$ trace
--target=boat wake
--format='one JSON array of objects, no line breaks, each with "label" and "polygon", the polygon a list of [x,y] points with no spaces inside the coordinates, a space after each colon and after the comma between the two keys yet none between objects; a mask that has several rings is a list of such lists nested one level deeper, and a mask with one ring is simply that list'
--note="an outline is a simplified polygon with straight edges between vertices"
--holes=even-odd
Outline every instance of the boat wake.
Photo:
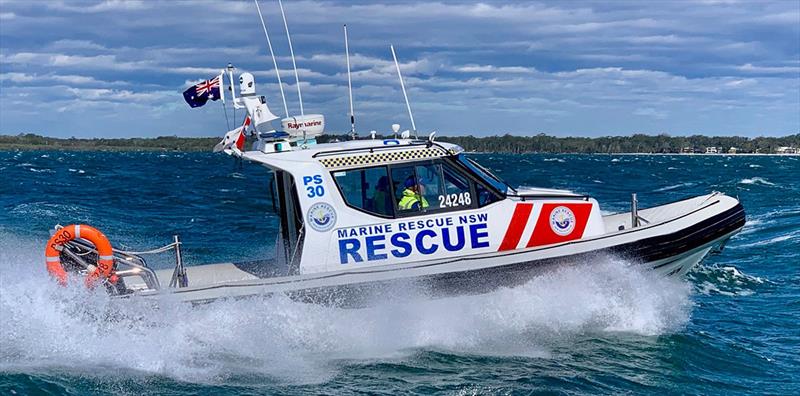
[{"label": "boat wake", "polygon": [[392,361],[413,359],[419,352],[429,350],[471,354],[532,356],[549,357],[550,346],[581,337],[607,337],[620,332],[646,336],[666,334],[683,328],[691,309],[691,286],[684,280],[660,277],[613,258],[557,270],[514,289],[501,289],[489,294],[432,300],[413,296],[400,302],[386,299],[367,309],[351,310],[298,303],[282,297],[215,302],[197,307],[164,299],[155,304],[138,299],[112,300],[104,291],[56,287],[43,268],[40,243],[0,234],[0,367],[0,371],[32,373],[65,371],[106,381],[133,373],[160,376],[196,383],[238,383],[244,378],[270,378],[280,383],[296,384],[325,382],[350,365],[365,361]]}]

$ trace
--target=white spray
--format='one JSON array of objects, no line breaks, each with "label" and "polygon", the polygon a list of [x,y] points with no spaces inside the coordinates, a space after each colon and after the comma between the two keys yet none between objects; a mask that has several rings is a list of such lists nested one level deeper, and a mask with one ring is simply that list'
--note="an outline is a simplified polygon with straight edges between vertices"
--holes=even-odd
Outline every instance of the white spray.
[{"label": "white spray", "polygon": [[82,287],[60,288],[46,276],[41,253],[44,241],[29,241],[3,233],[0,242],[0,371],[46,371],[65,367],[86,371],[85,375],[122,375],[126,370],[156,374],[192,382],[225,383],[227,378],[240,375],[266,376],[293,384],[325,382],[342,370],[342,361],[410,358],[419,350],[445,350],[457,353],[548,356],[548,345],[578,335],[613,332],[658,335],[679,329],[686,322],[690,308],[690,288],[684,280],[661,278],[611,259],[560,269],[514,289],[501,289],[488,294],[432,300],[410,295],[405,302],[384,301],[369,309],[351,310],[297,303],[283,297],[217,302],[196,307],[164,299],[156,305],[137,299],[113,300],[100,290],[89,291]]}]

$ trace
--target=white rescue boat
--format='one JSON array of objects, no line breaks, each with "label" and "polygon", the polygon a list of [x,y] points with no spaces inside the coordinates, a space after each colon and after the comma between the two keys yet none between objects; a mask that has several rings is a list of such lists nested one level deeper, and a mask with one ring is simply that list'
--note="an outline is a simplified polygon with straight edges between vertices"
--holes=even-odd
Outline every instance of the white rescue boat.
[{"label": "white rescue boat", "polygon": [[263,144],[261,150],[244,152],[241,157],[272,169],[275,200],[281,217],[275,260],[190,266],[179,265],[173,270],[152,271],[140,256],[114,250],[111,270],[103,272],[96,266],[98,241],[86,241],[73,226],[58,230],[50,243],[63,265],[106,283],[110,292],[124,296],[154,297],[167,293],[184,301],[205,301],[221,298],[284,293],[304,301],[360,306],[395,282],[410,282],[430,296],[484,292],[500,287],[521,284],[554,265],[589,263],[600,254],[623,258],[669,275],[682,275],[743,227],[746,218],[742,205],[734,198],[717,192],[651,208],[629,212],[603,216],[599,203],[591,197],[560,190],[540,189],[514,190],[451,144],[407,139],[388,139],[309,145],[281,141]]}]

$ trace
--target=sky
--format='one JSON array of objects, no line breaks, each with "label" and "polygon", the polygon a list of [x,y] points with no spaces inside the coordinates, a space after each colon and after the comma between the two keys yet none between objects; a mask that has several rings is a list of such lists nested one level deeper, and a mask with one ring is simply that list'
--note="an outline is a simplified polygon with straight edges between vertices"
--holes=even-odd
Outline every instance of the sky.
[{"label": "sky", "polygon": [[[356,125],[362,136],[373,130],[387,134],[392,122],[411,127],[388,45],[395,44],[419,134],[437,131],[441,135],[549,134],[559,136],[594,136],[639,134],[777,136],[800,132],[800,0],[746,1],[737,0],[472,2],[456,1],[283,1],[292,38],[306,113],[324,113],[329,133],[349,130],[347,79],[342,24],[348,25]],[[180,94],[191,85],[214,76],[228,63],[256,75],[257,89],[275,115],[285,115],[276,77],[253,1],[0,0],[0,134],[35,133],[58,137],[220,136],[240,122],[217,101],[192,110]],[[300,113],[289,49],[277,1],[260,0],[292,116]]]}]

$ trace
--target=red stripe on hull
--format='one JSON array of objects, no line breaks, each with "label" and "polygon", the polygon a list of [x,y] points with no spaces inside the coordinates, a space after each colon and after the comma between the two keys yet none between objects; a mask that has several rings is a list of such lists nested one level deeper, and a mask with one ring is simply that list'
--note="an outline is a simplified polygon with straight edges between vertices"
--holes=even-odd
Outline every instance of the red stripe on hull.
[{"label": "red stripe on hull", "polygon": [[498,251],[503,251],[515,249],[517,248],[523,232],[527,224],[530,215],[534,205],[530,203],[522,203],[516,205],[512,218],[506,233]]}]

